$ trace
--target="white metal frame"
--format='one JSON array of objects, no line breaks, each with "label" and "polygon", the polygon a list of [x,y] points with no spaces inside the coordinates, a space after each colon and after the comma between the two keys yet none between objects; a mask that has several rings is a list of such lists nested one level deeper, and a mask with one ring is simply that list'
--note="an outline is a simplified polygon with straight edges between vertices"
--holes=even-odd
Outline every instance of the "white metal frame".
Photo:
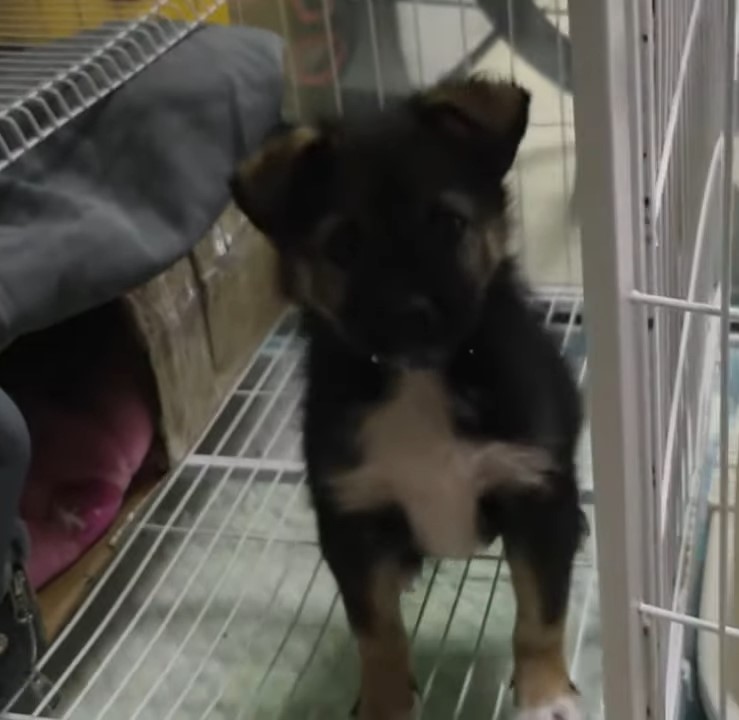
[{"label": "white metal frame", "polygon": [[631,239],[640,233],[639,173],[627,148],[638,138],[640,98],[636,81],[638,49],[629,41],[635,3],[570,0],[571,33],[575,47],[574,74],[576,88],[575,119],[579,150],[578,166],[583,250],[584,291],[588,302],[586,316],[596,518],[599,535],[609,540],[598,542],[598,566],[608,569],[599,577],[603,643],[604,699],[606,717],[645,720],[649,716],[650,692],[644,681],[648,667],[644,657],[644,629],[638,611],[646,570],[641,559],[646,537],[641,533],[643,493],[642,479],[649,465],[640,395],[644,359],[636,350],[644,339],[640,324],[642,314],[629,300],[634,284],[634,262]]}]

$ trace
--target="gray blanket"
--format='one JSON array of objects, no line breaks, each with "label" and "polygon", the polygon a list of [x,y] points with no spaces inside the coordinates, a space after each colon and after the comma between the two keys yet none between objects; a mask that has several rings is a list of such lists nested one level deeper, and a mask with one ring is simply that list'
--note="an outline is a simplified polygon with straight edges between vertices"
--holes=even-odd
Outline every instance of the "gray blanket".
[{"label": "gray blanket", "polygon": [[282,90],[281,42],[275,35],[254,29],[216,26],[201,28],[112,95],[0,173],[0,349],[21,334],[41,328],[109,300],[153,277],[189,251],[224,209],[228,199],[228,182],[237,161],[253,149],[279,119]]}]

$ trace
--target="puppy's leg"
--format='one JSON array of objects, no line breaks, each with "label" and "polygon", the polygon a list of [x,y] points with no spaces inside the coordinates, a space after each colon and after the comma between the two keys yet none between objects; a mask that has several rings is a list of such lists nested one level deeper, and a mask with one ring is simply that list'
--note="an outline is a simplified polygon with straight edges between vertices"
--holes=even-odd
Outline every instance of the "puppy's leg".
[{"label": "puppy's leg", "polygon": [[513,685],[519,720],[582,720],[577,693],[570,680],[563,649],[565,625],[573,559],[581,536],[583,525],[575,491],[568,492],[565,497],[547,501],[532,501],[516,515],[516,521],[504,538],[517,604],[517,614],[513,639],[514,665]]},{"label": "puppy's leg", "polygon": [[393,563],[383,561],[370,571],[364,593],[366,606],[369,611],[366,621],[355,625],[354,630],[357,637],[361,664],[361,688],[358,717],[362,720],[410,720],[416,717],[417,705],[411,664],[409,644],[400,612],[400,598],[405,582],[399,567]]},{"label": "puppy's leg", "polygon": [[400,563],[387,557],[372,557],[361,544],[345,534],[328,542],[323,532],[322,541],[324,553],[338,583],[349,620],[358,645],[361,667],[361,687],[357,713],[359,720],[415,720],[418,706],[411,666],[410,649],[400,610],[400,596],[407,583],[408,575]]}]

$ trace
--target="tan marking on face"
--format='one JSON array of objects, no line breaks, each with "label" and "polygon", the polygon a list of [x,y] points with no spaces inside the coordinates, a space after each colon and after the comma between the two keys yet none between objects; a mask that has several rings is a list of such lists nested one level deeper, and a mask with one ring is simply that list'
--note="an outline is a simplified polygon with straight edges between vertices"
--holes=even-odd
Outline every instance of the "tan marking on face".
[{"label": "tan marking on face", "polygon": [[474,202],[464,193],[456,191],[450,190],[441,193],[440,199],[442,203],[455,212],[470,223],[474,222],[475,212]]},{"label": "tan marking on face", "polygon": [[295,157],[308,145],[313,142],[320,136],[316,129],[306,126],[302,126],[292,130],[288,135],[268,140],[260,151],[254,154],[241,164],[239,174],[246,181],[260,171],[262,167],[273,163],[280,165],[290,162]]},{"label": "tan marking on face", "polygon": [[499,233],[496,227],[489,225],[481,229],[473,229],[465,240],[462,247],[462,261],[469,277],[476,285],[480,294],[484,293],[502,260],[505,256],[505,241]]},{"label": "tan marking on face", "polygon": [[509,234],[507,224],[505,217],[500,217],[493,221],[489,222],[486,226],[484,233],[484,241],[487,247],[493,270],[505,259],[508,254],[508,238]]},{"label": "tan marking on face", "polygon": [[327,318],[334,319],[343,299],[345,286],[345,279],[340,270],[332,267],[324,261],[312,261],[303,257],[296,256],[287,258],[290,288],[288,292],[292,300],[302,305],[310,307],[318,311]]},{"label": "tan marking on face", "polygon": [[410,720],[414,702],[410,649],[400,610],[400,597],[406,578],[395,565],[387,564],[377,568],[371,578],[368,601],[371,611],[370,629],[358,635],[361,670],[360,720]]},{"label": "tan marking on face", "polygon": [[517,615],[513,639],[514,657],[514,692],[517,705],[522,709],[534,708],[548,705],[560,698],[574,694],[571,685],[563,650],[564,642],[565,617],[552,624],[545,623],[542,615],[540,590],[533,570],[527,561],[519,555],[511,554],[508,558],[517,604]]},{"label": "tan marking on face", "polygon": [[409,371],[403,373],[391,399],[368,415],[360,431],[360,446],[363,458],[359,467],[335,479],[333,483],[336,501],[347,512],[367,511],[392,504],[398,504],[406,513],[417,541],[425,553],[439,557],[467,557],[479,547],[478,524],[478,501],[485,491],[541,486],[545,472],[551,468],[551,461],[547,453],[540,449],[500,442],[478,444],[457,438],[453,430],[449,398],[438,375],[432,371]]},{"label": "tan marking on face", "polygon": [[440,201],[468,221],[469,228],[460,242],[461,260],[469,277],[477,284],[481,291],[486,288],[496,269],[507,253],[507,237],[508,231],[505,216],[488,221],[482,228],[476,221],[474,203],[464,193],[450,191],[442,193]]},{"label": "tan marking on face", "polygon": [[287,269],[288,283],[287,294],[295,302],[301,305],[311,307],[338,326],[336,316],[344,297],[346,280],[343,272],[323,256],[322,251],[326,238],[339,220],[334,217],[327,217],[319,223],[317,228],[306,241],[305,246],[298,251],[285,253],[282,259]]},{"label": "tan marking on face", "polygon": [[460,258],[467,275],[478,287],[481,292],[492,276],[494,268],[494,256],[490,251],[487,242],[487,233],[482,233],[476,225],[474,205],[470,199],[462,193],[450,191],[441,194],[440,201],[467,221],[467,229],[460,241]]}]

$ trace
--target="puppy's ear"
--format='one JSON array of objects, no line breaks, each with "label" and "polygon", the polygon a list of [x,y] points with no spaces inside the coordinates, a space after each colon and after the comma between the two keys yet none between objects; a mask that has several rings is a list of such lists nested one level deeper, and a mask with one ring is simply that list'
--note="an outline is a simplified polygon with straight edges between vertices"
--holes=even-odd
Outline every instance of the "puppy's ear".
[{"label": "puppy's ear", "polygon": [[280,248],[284,249],[306,239],[312,229],[328,210],[334,166],[333,142],[325,132],[306,127],[298,127],[268,141],[261,150],[241,164],[231,181],[231,189],[235,203],[257,228],[267,236]]},{"label": "puppy's ear", "polygon": [[528,91],[512,82],[490,80],[479,75],[460,81],[444,81],[420,96],[420,103],[425,115],[441,130],[461,141],[474,142],[480,151],[486,147],[491,153],[497,170],[502,176],[510,169],[528,124],[530,99]]}]

